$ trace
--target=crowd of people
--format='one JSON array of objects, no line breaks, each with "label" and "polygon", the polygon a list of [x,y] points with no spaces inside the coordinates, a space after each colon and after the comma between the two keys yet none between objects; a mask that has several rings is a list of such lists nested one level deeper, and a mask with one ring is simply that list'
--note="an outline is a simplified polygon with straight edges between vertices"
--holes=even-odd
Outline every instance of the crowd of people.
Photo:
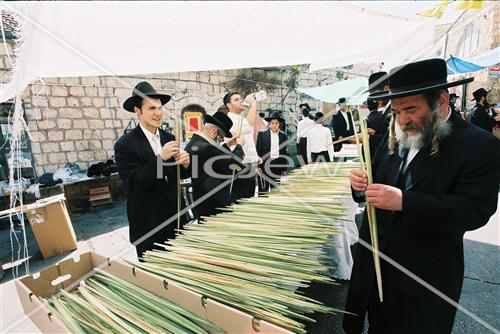
[{"label": "crowd of people", "polygon": [[[489,113],[488,91],[481,89],[474,92],[475,105],[468,122],[464,121],[452,106],[457,96],[450,95],[447,88],[470,82],[473,78],[448,82],[445,62],[441,59],[429,59],[399,66],[388,73],[378,71],[369,77],[368,117],[369,141],[372,156],[373,184],[368,184],[366,172],[360,169],[352,169],[350,176],[353,199],[358,202],[369,202],[375,209],[378,226],[378,234],[384,297],[382,302],[378,294],[367,214],[363,218],[345,309],[343,327],[346,333],[362,333],[367,314],[370,333],[450,333],[461,291],[464,271],[463,234],[486,224],[497,208],[500,174],[500,140],[491,134],[496,119]],[[137,115],[140,125],[120,138],[115,145],[116,162],[128,195],[127,211],[130,227],[130,239],[136,247],[138,256],[158,243],[175,237],[177,215],[181,215],[181,226],[187,222],[187,208],[182,207],[180,213],[176,204],[178,175],[182,178],[190,177],[193,191],[193,213],[202,224],[204,217],[218,213],[220,209],[243,198],[254,196],[257,184],[262,192],[278,185],[291,160],[287,150],[288,138],[281,128],[284,120],[279,112],[274,111],[266,118],[258,117],[255,99],[250,95],[243,99],[239,92],[228,92],[222,100],[228,111],[204,116],[204,127],[191,138],[185,149],[181,151],[178,139],[160,129],[163,114],[162,108],[172,97],[157,92],[148,82],[141,82],[134,89],[131,97],[124,102],[124,109]],[[324,125],[324,113],[314,112],[307,103],[299,105],[303,119],[297,123],[297,159],[303,163],[333,161],[334,151],[342,149],[333,142],[354,135],[355,124],[344,97],[338,100],[339,111],[332,117],[330,128]],[[432,291],[429,286],[438,290],[453,302],[451,303]]]}]

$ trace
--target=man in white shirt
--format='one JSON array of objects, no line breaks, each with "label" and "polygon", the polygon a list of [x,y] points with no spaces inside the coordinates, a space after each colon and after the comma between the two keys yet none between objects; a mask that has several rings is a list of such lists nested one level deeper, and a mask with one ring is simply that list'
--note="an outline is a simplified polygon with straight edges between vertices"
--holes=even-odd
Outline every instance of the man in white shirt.
[{"label": "man in white shirt", "polygon": [[332,142],[332,137],[330,129],[322,125],[323,118],[324,116],[322,112],[317,112],[314,117],[314,121],[315,123],[309,132],[307,138],[307,147],[308,161],[313,162],[329,162],[333,161],[333,154],[334,152]]},{"label": "man in white shirt", "polygon": [[[168,239],[175,237],[177,207],[177,172],[176,165],[182,165],[181,172],[181,179],[189,176],[188,169],[190,164],[189,153],[180,151],[179,144],[174,136],[160,129],[162,123],[163,113],[162,106],[170,100],[170,96],[156,92],[154,88],[147,82],[141,82],[135,86],[132,96],[124,102],[123,107],[126,111],[136,114],[140,123],[135,129],[121,137],[115,144],[115,156],[120,176],[127,192],[127,214],[129,222],[129,230],[130,240],[136,247],[138,257],[142,256],[143,252],[153,248],[155,243],[162,243]],[[181,218],[181,227],[187,220],[184,214]]]},{"label": "man in white shirt", "polygon": [[278,111],[274,111],[266,120],[269,124],[269,129],[258,132],[256,147],[258,155],[262,158],[262,162],[259,166],[261,172],[265,177],[259,179],[259,191],[266,191],[275,186],[268,180],[270,179],[279,184],[282,175],[286,170],[287,158],[287,135],[279,129],[284,122]]},{"label": "man in white shirt", "polygon": [[307,148],[307,137],[315,122],[311,119],[309,117],[310,110],[305,107],[302,111],[303,118],[299,122],[297,128],[297,132],[296,136],[298,152],[301,158],[300,165],[306,164],[308,163]]},{"label": "man in white shirt", "polygon": [[[233,124],[230,130],[237,138],[241,138],[244,155],[243,163],[245,167],[237,174],[234,180],[231,195],[232,202],[242,198],[254,196],[256,183],[255,181],[256,169],[261,160],[258,155],[256,150],[255,143],[256,133],[265,127],[260,117],[258,117],[256,110],[256,101],[250,93],[244,101],[238,92],[230,92],[224,96],[223,101],[228,110],[228,115]],[[245,100],[249,105],[248,115],[244,118]]]}]

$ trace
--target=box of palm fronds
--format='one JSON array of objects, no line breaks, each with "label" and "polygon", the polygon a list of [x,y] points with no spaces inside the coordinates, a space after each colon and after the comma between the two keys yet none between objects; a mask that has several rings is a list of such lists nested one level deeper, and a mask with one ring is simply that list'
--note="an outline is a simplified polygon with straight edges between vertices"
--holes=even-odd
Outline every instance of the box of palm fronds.
[{"label": "box of palm fronds", "polygon": [[93,252],[80,254],[79,260],[70,258],[48,267],[35,276],[27,276],[16,281],[16,288],[25,313],[43,333],[225,333],[290,333],[284,329],[264,321],[259,321],[244,313],[184,288],[121,260],[111,260]]}]

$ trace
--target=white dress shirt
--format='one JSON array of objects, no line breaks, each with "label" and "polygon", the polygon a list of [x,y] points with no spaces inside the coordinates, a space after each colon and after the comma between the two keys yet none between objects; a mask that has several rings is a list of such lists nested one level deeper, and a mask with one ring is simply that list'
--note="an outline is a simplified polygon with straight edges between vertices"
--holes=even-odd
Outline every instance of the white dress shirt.
[{"label": "white dress shirt", "polygon": [[[242,163],[253,163],[260,162],[260,159],[257,153],[255,144],[253,136],[253,128],[248,122],[246,118],[231,112],[228,112],[228,117],[232,120],[233,124],[230,130],[234,137],[240,134],[240,138],[244,138],[244,143],[242,146],[245,155]],[[234,150],[235,145],[230,147],[231,150]],[[240,125],[241,127],[241,133],[240,130]]]},{"label": "white dress shirt", "polygon": [[308,161],[312,161],[311,159],[312,153],[319,153],[327,150],[331,161],[333,161],[333,155],[334,151],[332,143],[332,137],[330,129],[320,124],[315,124],[310,130],[307,137],[307,151]]},{"label": "white dress shirt", "polygon": [[273,160],[279,158],[279,131],[276,132],[276,133],[271,130],[268,131],[270,131],[270,135],[271,141],[270,139],[271,144],[270,155],[270,159]]},{"label": "white dress shirt", "polygon": [[346,131],[349,131],[351,125],[348,117],[347,112],[344,112],[339,110],[339,111],[345,120],[346,124],[347,124],[346,129]]},{"label": "white dress shirt", "polygon": [[162,147],[159,134],[159,130],[157,128],[155,133],[156,134],[154,134],[148,130],[140,124],[139,124],[147,139],[155,155],[157,155],[161,153]]},{"label": "white dress shirt", "polygon": [[299,122],[297,126],[297,132],[296,139],[297,143],[299,143],[301,137],[307,138],[307,136],[312,127],[314,126],[315,122],[308,117],[306,117],[300,121]]}]

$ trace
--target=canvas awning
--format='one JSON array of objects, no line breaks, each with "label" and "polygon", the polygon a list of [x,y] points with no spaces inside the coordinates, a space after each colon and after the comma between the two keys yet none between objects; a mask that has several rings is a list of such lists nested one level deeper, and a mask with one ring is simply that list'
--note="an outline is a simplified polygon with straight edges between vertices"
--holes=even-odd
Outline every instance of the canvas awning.
[{"label": "canvas awning", "polygon": [[298,91],[323,102],[332,103],[337,103],[340,98],[345,97],[348,105],[362,105],[369,93],[364,93],[368,88],[368,78],[362,77],[353,79],[340,81],[333,84],[310,88],[297,88]]}]

